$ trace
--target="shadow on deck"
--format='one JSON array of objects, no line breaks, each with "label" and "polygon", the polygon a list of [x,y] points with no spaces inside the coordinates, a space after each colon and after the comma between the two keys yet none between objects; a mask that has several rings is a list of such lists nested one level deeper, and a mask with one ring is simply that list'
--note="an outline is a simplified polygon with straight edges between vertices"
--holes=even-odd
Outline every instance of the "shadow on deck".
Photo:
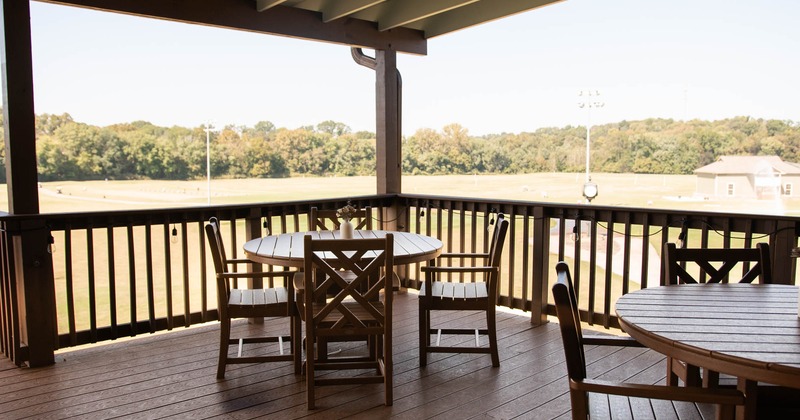
[{"label": "shadow on deck", "polygon": [[[427,368],[418,367],[417,299],[414,293],[401,292],[396,296],[394,315],[394,406],[384,407],[382,385],[318,387],[317,410],[306,410],[305,382],[302,376],[294,376],[290,362],[254,365],[229,365],[225,380],[215,380],[218,331],[217,323],[79,349],[70,349],[56,355],[56,365],[37,369],[16,368],[7,359],[0,362],[0,418],[12,419],[28,417],[67,418],[210,418],[247,419],[260,417],[274,419],[315,418],[394,418],[417,419],[439,417],[453,419],[482,418],[569,418],[569,402],[565,363],[557,323],[532,328],[526,315],[498,312],[498,327],[501,367],[492,369],[489,355],[461,354],[430,354]],[[593,347],[586,352],[590,376],[647,383],[663,383],[665,368],[664,356],[645,349]],[[480,314],[470,316],[445,313],[432,321],[463,325],[471,321],[486,325]],[[234,328],[277,328],[269,322],[262,327],[240,323]],[[277,352],[276,344],[267,344],[260,351]],[[289,323],[281,321],[278,327],[283,328]],[[475,340],[463,336],[455,340]]]}]

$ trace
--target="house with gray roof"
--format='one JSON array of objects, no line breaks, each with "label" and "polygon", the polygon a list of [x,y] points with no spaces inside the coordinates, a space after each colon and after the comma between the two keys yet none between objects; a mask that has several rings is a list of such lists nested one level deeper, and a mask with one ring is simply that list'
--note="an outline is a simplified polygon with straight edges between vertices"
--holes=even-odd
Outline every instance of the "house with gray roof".
[{"label": "house with gray roof", "polygon": [[800,185],[800,165],[783,161],[779,156],[722,156],[715,162],[695,170],[697,182],[697,194],[708,197],[721,198],[747,198],[770,199],[781,197],[796,197],[794,185]]}]

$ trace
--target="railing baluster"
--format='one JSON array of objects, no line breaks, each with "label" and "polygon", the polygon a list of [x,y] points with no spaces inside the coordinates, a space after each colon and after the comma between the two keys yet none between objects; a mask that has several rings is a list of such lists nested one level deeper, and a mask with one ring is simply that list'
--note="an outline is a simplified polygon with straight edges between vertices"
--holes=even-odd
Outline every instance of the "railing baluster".
[{"label": "railing baluster", "polygon": [[574,274],[573,278],[574,282],[574,288],[576,296],[580,301],[581,297],[581,292],[580,294],[583,270],[581,262],[582,260],[581,255],[582,241],[584,241],[582,232],[583,224],[581,221],[581,216],[579,212],[575,218],[573,228],[573,238]]},{"label": "railing baluster", "polygon": [[588,321],[590,325],[594,324],[595,305],[596,295],[596,278],[597,256],[597,238],[598,236],[596,212],[595,212],[590,220],[590,243],[589,250],[590,260],[589,281],[588,290],[589,290],[588,313]]},{"label": "railing baluster", "polygon": [[65,243],[64,247],[65,275],[65,280],[67,312],[69,333],[69,341],[71,345],[78,345],[75,312],[73,273],[72,254],[72,235],[71,230],[68,226],[64,232],[64,237]]},{"label": "railing baluster", "polygon": [[152,333],[156,331],[155,298],[153,267],[153,249],[152,245],[153,241],[152,234],[152,225],[148,222],[145,226],[145,249],[146,271],[147,300],[149,331]]},{"label": "railing baluster", "polygon": [[117,312],[116,289],[116,275],[115,266],[114,239],[113,226],[110,225],[106,227],[107,239],[108,278],[109,285],[109,307],[110,325],[111,337],[115,339],[118,338],[117,323]]},{"label": "railing baluster", "polygon": [[191,317],[190,292],[191,287],[190,280],[188,260],[189,260],[187,230],[187,223],[183,220],[180,224],[181,257],[182,277],[184,308],[184,326],[189,327],[192,323]]},{"label": "railing baluster", "polygon": [[164,263],[165,267],[165,279],[166,305],[167,329],[170,330],[174,328],[173,311],[172,279],[171,247],[169,223],[166,220],[163,224]]},{"label": "railing baluster", "polygon": [[523,221],[523,225],[522,230],[523,234],[522,243],[522,249],[521,254],[522,256],[521,267],[522,265],[521,294],[518,305],[512,298],[512,307],[523,310],[527,308],[526,301],[530,295],[531,267],[530,263],[533,259],[531,247],[532,238],[531,231],[532,227],[530,222],[532,217],[530,206],[525,206],[522,213]]},{"label": "railing baluster", "polygon": [[604,284],[603,317],[603,324],[606,329],[610,327],[611,304],[612,290],[613,268],[614,242],[614,214],[612,211],[607,222],[606,239],[605,279]]},{"label": "railing baluster", "polygon": [[507,306],[511,307],[513,300],[515,288],[515,258],[517,251],[517,240],[518,236],[517,231],[517,219],[516,214],[512,211],[509,215],[509,227],[507,235],[507,247],[508,251],[504,253],[505,262],[507,262],[506,269],[508,274],[506,281],[509,299],[508,300]]},{"label": "railing baluster", "polygon": [[127,228],[128,257],[129,273],[129,292],[130,314],[130,332],[131,336],[135,336],[138,332],[137,300],[136,281],[136,264],[133,225],[128,225]]},{"label": "railing baluster", "polygon": [[97,304],[95,288],[94,246],[93,229],[90,227],[86,229],[87,253],[87,272],[89,304],[89,319],[91,342],[97,342]]},{"label": "railing baluster", "polygon": [[213,318],[209,315],[208,304],[208,278],[206,241],[204,228],[206,220],[201,220],[196,223],[198,234],[199,243],[200,263],[201,299],[201,318],[202,322],[210,322]]},{"label": "railing baluster", "polygon": [[[631,248],[632,244],[632,232],[631,213],[626,212],[624,216],[623,261],[623,267],[622,290],[621,292],[623,295],[629,293],[630,279]],[[649,247],[641,249],[643,253],[649,252]],[[643,278],[639,280],[641,284]]]},{"label": "railing baluster", "polygon": [[645,214],[642,229],[642,252],[641,259],[640,288],[644,288],[648,287],[650,283],[648,277],[649,272],[650,252],[649,253],[650,245],[650,235],[651,223],[649,214]]}]

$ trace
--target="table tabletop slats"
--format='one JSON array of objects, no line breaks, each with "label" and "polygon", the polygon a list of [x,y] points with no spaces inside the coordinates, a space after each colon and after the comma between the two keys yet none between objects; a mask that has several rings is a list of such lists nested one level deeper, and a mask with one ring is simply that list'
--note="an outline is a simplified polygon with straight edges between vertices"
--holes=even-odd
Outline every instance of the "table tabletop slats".
[{"label": "table tabletop slats", "polygon": [[632,336],[656,350],[699,366],[710,366],[724,373],[760,381],[800,388],[800,318],[798,314],[798,287],[785,285],[735,284],[699,284],[649,288],[627,294],[617,301],[616,310],[624,329]]},{"label": "table tabletop slats", "polygon": [[[292,267],[302,267],[304,250],[303,239],[305,235],[310,235],[316,239],[333,239],[340,238],[340,231],[309,231],[267,236],[246,242],[243,247],[247,258],[260,263]],[[379,230],[355,230],[353,238],[384,238],[388,233],[392,233],[394,238],[394,253],[395,265],[400,265],[428,261],[438,256],[442,248],[442,242],[435,238],[423,235],[406,232],[395,232]],[[331,253],[326,253],[324,259],[333,259],[336,257]]]}]

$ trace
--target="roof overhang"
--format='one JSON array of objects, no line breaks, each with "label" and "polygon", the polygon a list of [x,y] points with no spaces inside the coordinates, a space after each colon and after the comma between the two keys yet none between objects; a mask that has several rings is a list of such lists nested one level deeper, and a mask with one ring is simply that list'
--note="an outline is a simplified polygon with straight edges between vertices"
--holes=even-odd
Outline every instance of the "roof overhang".
[{"label": "roof overhang", "polygon": [[427,55],[427,39],[504,17],[538,8],[561,0],[202,0],[37,0],[43,2],[173,21],[342,44],[355,47]]}]

